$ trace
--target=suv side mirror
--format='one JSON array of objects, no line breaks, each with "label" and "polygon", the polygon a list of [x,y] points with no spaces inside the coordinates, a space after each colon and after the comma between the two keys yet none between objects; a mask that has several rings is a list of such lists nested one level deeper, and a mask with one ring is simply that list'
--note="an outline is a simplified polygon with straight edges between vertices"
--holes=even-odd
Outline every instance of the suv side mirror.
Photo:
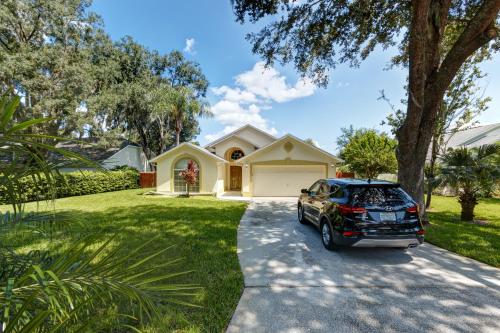
[{"label": "suv side mirror", "polygon": [[304,194],[309,194],[309,193],[308,189],[301,189],[301,193]]}]

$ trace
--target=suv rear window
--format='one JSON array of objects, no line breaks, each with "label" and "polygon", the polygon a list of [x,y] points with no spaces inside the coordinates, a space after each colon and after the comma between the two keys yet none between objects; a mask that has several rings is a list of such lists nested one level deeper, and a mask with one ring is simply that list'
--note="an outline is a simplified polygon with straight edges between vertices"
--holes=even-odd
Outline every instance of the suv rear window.
[{"label": "suv rear window", "polygon": [[351,205],[360,207],[371,206],[397,206],[407,204],[410,200],[409,196],[399,187],[363,186],[365,187],[353,187],[349,188]]}]

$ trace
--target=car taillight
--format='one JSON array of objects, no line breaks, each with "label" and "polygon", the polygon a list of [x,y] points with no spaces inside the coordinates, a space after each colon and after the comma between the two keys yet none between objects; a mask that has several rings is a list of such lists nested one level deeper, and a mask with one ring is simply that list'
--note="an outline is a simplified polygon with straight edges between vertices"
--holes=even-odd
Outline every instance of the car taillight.
[{"label": "car taillight", "polygon": [[418,235],[424,235],[425,234],[425,230],[423,229],[419,230],[415,233]]},{"label": "car taillight", "polygon": [[416,205],[411,207],[410,207],[405,210],[409,213],[418,213],[418,205]]},{"label": "car taillight", "polygon": [[350,237],[359,235],[363,234],[361,232],[353,231],[345,231],[341,234],[343,234],[343,236]]},{"label": "car taillight", "polygon": [[361,207],[353,207],[349,205],[338,205],[338,209],[339,213],[343,215],[354,214],[361,214],[366,213],[366,209]]}]

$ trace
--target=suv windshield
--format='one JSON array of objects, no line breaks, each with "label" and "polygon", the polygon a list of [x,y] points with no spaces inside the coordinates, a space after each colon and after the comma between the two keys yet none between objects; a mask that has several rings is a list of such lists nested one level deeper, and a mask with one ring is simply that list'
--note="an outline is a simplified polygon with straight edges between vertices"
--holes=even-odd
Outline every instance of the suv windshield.
[{"label": "suv windshield", "polygon": [[404,205],[410,201],[410,199],[407,195],[401,188],[395,187],[382,187],[367,186],[363,187],[354,187],[350,188],[350,194],[351,204],[354,206],[364,207],[367,206],[388,206],[386,205],[395,206]]}]

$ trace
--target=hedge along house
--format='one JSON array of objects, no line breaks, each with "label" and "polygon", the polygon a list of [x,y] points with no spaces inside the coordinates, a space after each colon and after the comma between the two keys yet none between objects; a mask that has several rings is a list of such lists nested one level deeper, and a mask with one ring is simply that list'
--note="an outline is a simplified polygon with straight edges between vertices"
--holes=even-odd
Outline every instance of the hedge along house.
[{"label": "hedge along house", "polygon": [[309,144],[290,134],[285,135],[279,139],[250,125],[246,125],[210,143],[203,148],[190,143],[184,143],[152,159],[151,163],[156,164],[157,186],[157,193],[185,193],[186,185],[179,173],[186,167],[189,160],[194,160],[199,170],[198,182],[190,190],[202,194],[214,194],[221,195],[225,194],[248,196],[298,196],[300,189],[308,187],[317,180],[323,178],[333,178],[336,174],[336,166],[343,161],[329,153]]}]

